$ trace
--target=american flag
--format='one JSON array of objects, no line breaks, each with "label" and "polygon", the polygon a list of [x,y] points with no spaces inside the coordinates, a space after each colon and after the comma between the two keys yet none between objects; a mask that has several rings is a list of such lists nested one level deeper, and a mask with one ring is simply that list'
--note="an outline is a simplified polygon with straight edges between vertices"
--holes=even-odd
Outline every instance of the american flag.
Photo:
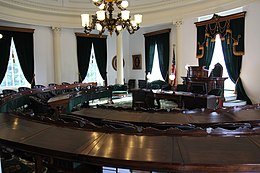
[{"label": "american flag", "polygon": [[174,75],[175,76],[174,80],[171,80],[170,83],[173,87],[174,86],[177,84],[176,81],[176,66],[175,53],[175,49],[174,51],[175,45],[173,45],[173,55],[172,62],[171,71],[171,75]]}]

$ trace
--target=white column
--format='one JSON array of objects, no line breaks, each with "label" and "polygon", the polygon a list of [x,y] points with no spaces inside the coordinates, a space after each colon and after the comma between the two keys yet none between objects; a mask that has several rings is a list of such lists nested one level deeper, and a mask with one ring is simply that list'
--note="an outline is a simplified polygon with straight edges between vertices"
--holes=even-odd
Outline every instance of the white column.
[{"label": "white column", "polygon": [[123,61],[123,46],[122,33],[121,31],[117,37],[116,41],[117,51],[117,84],[124,84],[124,76]]},{"label": "white column", "polygon": [[61,28],[57,27],[52,27],[53,35],[53,44],[54,60],[54,83],[61,84]]},{"label": "white column", "polygon": [[183,67],[182,66],[181,60],[182,56],[182,45],[183,45],[181,37],[181,30],[182,20],[179,20],[175,22],[176,30],[176,45],[175,49],[176,53],[176,74],[177,84],[180,83],[182,83],[181,74],[181,68],[185,68]]}]

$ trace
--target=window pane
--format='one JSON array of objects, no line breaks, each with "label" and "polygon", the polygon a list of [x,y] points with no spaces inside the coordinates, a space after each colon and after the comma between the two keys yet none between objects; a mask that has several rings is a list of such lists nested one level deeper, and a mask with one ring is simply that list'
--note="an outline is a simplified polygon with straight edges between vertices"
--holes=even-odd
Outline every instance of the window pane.
[{"label": "window pane", "polygon": [[160,69],[159,60],[157,45],[156,43],[155,45],[154,58],[153,63],[152,70],[151,74],[148,74],[147,79],[148,77],[148,82],[151,82],[156,80],[160,80],[164,81],[164,80],[161,73]]},{"label": "window pane", "polygon": [[100,74],[97,64],[93,45],[92,43],[91,54],[91,56],[89,64],[89,66],[87,74],[84,80],[82,81],[85,82],[97,82],[97,85],[103,85],[103,79]]},{"label": "window pane", "polygon": [[16,89],[19,87],[25,86],[26,87],[30,87],[30,83],[26,80],[20,66],[19,60],[17,56],[17,54],[14,43],[13,39],[12,38],[10,50],[10,55],[7,70],[4,78],[1,84],[1,86],[8,87],[12,87],[10,88]]}]

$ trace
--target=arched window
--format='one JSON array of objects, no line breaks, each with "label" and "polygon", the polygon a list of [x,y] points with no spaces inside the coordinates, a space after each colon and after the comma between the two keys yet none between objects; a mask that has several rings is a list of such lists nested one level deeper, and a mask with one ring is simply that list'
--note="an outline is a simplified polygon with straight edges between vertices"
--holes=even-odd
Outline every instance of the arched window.
[{"label": "arched window", "polygon": [[1,84],[1,89],[13,89],[17,90],[19,86],[20,87],[31,87],[31,85],[26,79],[21,68],[19,60],[17,54],[14,42],[12,37],[11,41],[10,52],[10,54],[7,69],[5,76]]},{"label": "arched window", "polygon": [[161,73],[160,69],[159,60],[157,45],[156,43],[155,46],[154,56],[152,70],[150,74],[148,74],[147,78],[149,83],[150,82],[157,80],[160,80],[164,81],[164,80]]},{"label": "arched window", "polygon": [[213,55],[211,63],[209,67],[209,75],[213,68],[214,68],[215,64],[220,63],[222,65],[223,69],[223,77],[228,77],[227,81],[226,79],[225,81],[224,88],[227,90],[233,90],[235,89],[235,85],[231,80],[229,77],[225,63],[223,52],[222,48],[221,43],[220,35],[218,34],[217,33],[215,40],[215,46]]},{"label": "arched window", "polygon": [[98,87],[99,86],[103,86],[104,85],[104,81],[102,77],[98,68],[96,59],[95,54],[93,43],[91,47],[91,52],[89,66],[87,74],[84,80],[82,81],[85,82],[97,82]]}]

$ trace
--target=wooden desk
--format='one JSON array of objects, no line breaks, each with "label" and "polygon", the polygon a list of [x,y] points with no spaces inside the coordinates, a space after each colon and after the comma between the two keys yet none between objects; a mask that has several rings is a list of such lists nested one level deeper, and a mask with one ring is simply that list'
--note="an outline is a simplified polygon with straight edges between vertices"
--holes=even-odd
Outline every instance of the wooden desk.
[{"label": "wooden desk", "polygon": [[[218,88],[222,89],[222,91],[224,91],[224,81],[228,78],[226,77],[181,77],[183,80],[183,84],[187,85],[187,90],[190,91],[190,87],[192,83],[203,83],[207,86],[206,90],[208,91],[206,92],[212,91],[210,90]],[[223,92],[223,96],[224,96],[224,92]]]},{"label": "wooden desk", "polygon": [[[30,153],[35,156],[42,156],[52,158],[62,158],[68,160],[102,166],[102,165],[116,167],[141,170],[149,171],[188,172],[260,172],[260,135],[244,136],[229,136],[225,137],[203,136],[198,137],[182,136],[146,136],[100,133],[54,126],[30,121],[8,114],[1,113],[0,116],[0,145],[6,146]],[[38,166],[36,172],[40,170]]]},{"label": "wooden desk", "polygon": [[190,92],[181,92],[175,91],[177,92],[169,91],[162,91],[158,90],[154,91],[149,90],[145,90],[146,92],[146,97],[148,97],[148,100],[152,100],[156,99],[158,104],[159,104],[159,101],[157,100],[163,99],[172,100],[177,102],[179,108],[192,109],[198,108],[202,108],[215,109],[216,107],[216,103],[217,97],[212,95],[202,95],[194,94]]},{"label": "wooden desk", "polygon": [[107,89],[105,90],[98,91],[92,90],[86,90],[68,93],[66,94],[60,95],[53,97],[48,100],[48,103],[56,112],[57,117],[55,118],[59,118],[59,117],[62,112],[65,113],[70,113],[74,107],[80,104],[82,104],[91,100],[103,98],[107,97],[108,98],[108,102],[111,101],[112,97],[112,91]]}]

